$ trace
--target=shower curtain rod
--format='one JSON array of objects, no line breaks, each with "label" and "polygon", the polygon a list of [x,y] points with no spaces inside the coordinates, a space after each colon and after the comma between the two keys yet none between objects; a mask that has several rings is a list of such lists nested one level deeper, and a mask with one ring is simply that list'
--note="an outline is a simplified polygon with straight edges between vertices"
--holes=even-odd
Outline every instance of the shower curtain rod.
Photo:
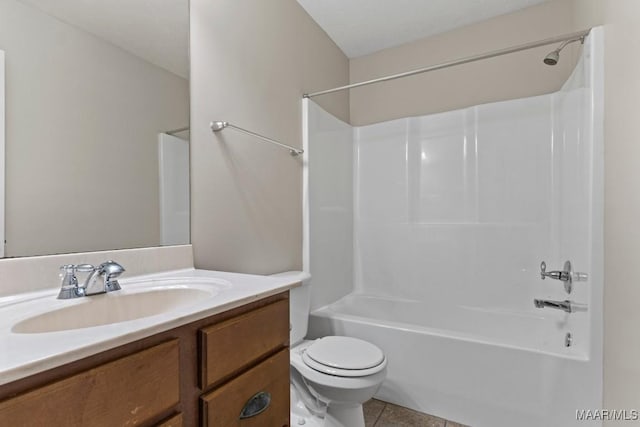
[{"label": "shower curtain rod", "polygon": [[582,31],[566,34],[502,49],[482,54],[467,57],[435,65],[374,79],[342,86],[327,90],[304,94],[302,98],[309,98],[368,85],[397,79],[446,68],[504,55],[520,51],[566,41],[570,42],[584,39],[589,34],[590,29]]}]

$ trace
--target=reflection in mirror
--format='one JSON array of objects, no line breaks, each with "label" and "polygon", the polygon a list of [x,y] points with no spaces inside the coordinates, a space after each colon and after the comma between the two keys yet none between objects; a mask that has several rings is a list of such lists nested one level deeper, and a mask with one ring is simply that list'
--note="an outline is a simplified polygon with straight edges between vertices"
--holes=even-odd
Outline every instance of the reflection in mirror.
[{"label": "reflection in mirror", "polygon": [[13,257],[189,243],[188,141],[189,137],[188,28],[188,0],[115,0],[95,2],[80,0],[0,0],[0,50],[5,50],[6,68],[6,229],[5,256]]}]

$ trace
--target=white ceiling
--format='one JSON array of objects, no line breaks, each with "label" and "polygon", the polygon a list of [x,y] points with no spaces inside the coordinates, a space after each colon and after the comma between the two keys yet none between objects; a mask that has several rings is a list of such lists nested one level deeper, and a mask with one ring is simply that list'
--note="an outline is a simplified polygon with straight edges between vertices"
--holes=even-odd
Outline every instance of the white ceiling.
[{"label": "white ceiling", "polygon": [[23,2],[36,7],[48,14],[97,36],[131,53],[184,78],[188,78],[188,61],[189,15],[188,0],[22,0]]},{"label": "white ceiling", "polygon": [[544,2],[549,0],[296,0],[335,42],[350,59],[447,31]]},{"label": "white ceiling", "polygon": [[[540,3],[549,0],[296,0],[327,33],[349,58],[353,58],[437,34]],[[188,0],[20,0],[38,8],[46,13],[95,35],[177,75],[188,78],[188,47],[189,31]]]}]

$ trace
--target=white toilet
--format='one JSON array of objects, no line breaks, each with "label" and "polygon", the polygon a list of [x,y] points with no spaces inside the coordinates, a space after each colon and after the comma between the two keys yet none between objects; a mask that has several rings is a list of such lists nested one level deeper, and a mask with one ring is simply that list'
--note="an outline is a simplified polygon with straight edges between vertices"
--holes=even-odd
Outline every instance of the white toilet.
[{"label": "white toilet", "polygon": [[286,272],[278,275],[290,275],[302,281],[303,285],[290,291],[290,314],[291,330],[290,334],[291,394],[291,426],[304,425],[308,427],[364,427],[364,421],[362,404],[372,398],[385,379],[387,361],[383,353],[377,346],[360,339],[340,336],[330,336],[312,340],[304,340],[307,330],[310,307],[310,275],[299,272]]}]

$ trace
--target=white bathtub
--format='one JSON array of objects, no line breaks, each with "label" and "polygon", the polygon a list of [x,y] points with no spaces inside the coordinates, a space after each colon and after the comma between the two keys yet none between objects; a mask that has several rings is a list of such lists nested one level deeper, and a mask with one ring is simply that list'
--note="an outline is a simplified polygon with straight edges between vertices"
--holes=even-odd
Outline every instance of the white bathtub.
[{"label": "white bathtub", "polygon": [[334,303],[313,312],[310,321],[309,336],[346,335],[366,339],[382,348],[388,359],[388,377],[377,395],[380,399],[476,427],[554,427],[601,425],[576,420],[576,409],[597,409],[601,407],[598,380],[589,375],[593,363],[582,349],[566,348],[559,344],[564,313],[547,312],[543,315],[466,307],[447,308],[437,304],[351,294]]}]

